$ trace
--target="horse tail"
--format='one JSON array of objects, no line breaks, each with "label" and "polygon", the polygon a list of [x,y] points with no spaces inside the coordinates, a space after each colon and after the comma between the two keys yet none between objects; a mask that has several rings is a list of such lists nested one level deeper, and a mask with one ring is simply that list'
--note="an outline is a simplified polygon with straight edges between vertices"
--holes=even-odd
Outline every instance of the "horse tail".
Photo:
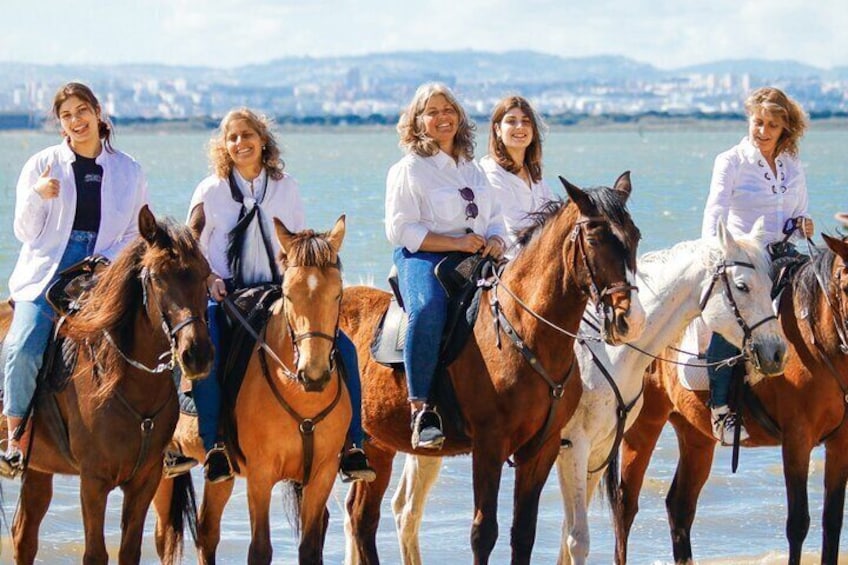
[{"label": "horse tail", "polygon": [[303,487],[301,483],[290,481],[285,481],[282,488],[283,494],[283,508],[289,524],[296,536],[300,536],[300,521],[301,507],[303,495]]},{"label": "horse tail", "polygon": [[615,516],[619,502],[619,487],[620,483],[619,462],[620,450],[616,449],[613,453],[611,458],[604,472],[602,480],[602,487],[601,491],[611,506],[611,510]]},{"label": "horse tail", "polygon": [[196,495],[192,478],[190,473],[185,473],[173,478],[173,489],[170,507],[168,513],[168,528],[173,534],[173,543],[166,548],[166,553],[163,559],[163,563],[178,563],[182,561],[185,527],[188,526],[193,541],[196,547],[198,538],[197,527],[197,510]]}]

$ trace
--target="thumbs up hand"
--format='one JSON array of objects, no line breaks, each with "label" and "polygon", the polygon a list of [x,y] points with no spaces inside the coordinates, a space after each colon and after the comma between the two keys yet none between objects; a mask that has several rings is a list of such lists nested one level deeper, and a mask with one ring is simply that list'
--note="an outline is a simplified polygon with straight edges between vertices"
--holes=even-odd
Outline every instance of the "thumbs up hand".
[{"label": "thumbs up hand", "polygon": [[47,200],[55,198],[59,195],[60,189],[60,183],[58,179],[50,177],[51,166],[49,163],[43,172],[42,172],[33,188],[33,189],[43,200]]}]

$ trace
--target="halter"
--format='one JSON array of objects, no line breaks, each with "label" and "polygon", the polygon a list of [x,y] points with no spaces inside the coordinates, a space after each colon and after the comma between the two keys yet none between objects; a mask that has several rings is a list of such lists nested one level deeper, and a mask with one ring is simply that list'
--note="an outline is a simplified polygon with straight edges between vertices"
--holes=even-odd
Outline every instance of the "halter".
[{"label": "halter", "polygon": [[[589,288],[591,301],[595,304],[596,311],[603,318],[602,337],[606,340],[608,336],[608,330],[609,320],[613,317],[612,310],[612,305],[607,305],[602,301],[605,297],[618,292],[638,291],[638,287],[623,281],[617,281],[601,289],[598,288],[595,274],[588,260],[588,255],[585,249],[585,233],[583,226],[591,222],[601,222],[609,225],[609,219],[599,216],[584,217],[576,222],[570,238],[577,246],[584,266],[589,276]],[[575,264],[578,258],[575,253]]]},{"label": "halter", "polygon": [[[709,285],[702,294],[699,304],[699,308],[703,312],[719,278],[723,281],[731,308],[737,323],[743,331],[743,341],[742,350],[749,352],[753,331],[770,320],[778,320],[774,314],[767,316],[750,327],[742,316],[735,300],[727,273],[727,269],[735,266],[756,269],[752,263],[740,261],[729,261],[725,259],[716,266]],[[760,369],[759,358],[755,355],[744,355],[751,360],[756,368]],[[741,354],[728,360],[728,365],[732,365],[743,355]]]},{"label": "halter", "polygon": [[[107,341],[119,354],[126,362],[135,368],[153,374],[157,374],[173,370],[175,366],[176,336],[180,330],[195,322],[204,322],[200,316],[190,316],[180,321],[177,325],[172,327],[161,304],[159,297],[154,294],[156,298],[152,303],[158,311],[162,329],[169,341],[169,350],[162,353],[157,358],[161,360],[169,357],[167,363],[161,362],[154,368],[149,367],[145,364],[130,357],[121,350],[109,331],[104,329],[103,333]],[[144,266],[139,273],[139,279],[142,290],[142,301],[143,305],[146,311],[149,303],[148,296],[148,288],[152,277],[149,268]]]}]

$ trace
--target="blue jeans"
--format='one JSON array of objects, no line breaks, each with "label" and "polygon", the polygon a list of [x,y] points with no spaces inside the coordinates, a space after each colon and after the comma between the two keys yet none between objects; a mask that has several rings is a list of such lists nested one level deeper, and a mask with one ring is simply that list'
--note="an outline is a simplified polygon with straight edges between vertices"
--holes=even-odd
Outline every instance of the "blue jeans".
[{"label": "blue jeans", "polygon": [[740,350],[726,340],[719,334],[713,332],[706,354],[708,365],[708,372],[710,388],[710,403],[712,407],[724,406],[728,404],[728,399],[733,367],[725,365],[715,366],[714,363],[739,355]]},{"label": "blue jeans", "polygon": [[[222,400],[222,391],[219,379],[221,358],[216,352],[220,351],[221,334],[224,312],[220,303],[210,299],[207,306],[207,315],[210,339],[215,351],[212,368],[207,378],[192,383],[192,394],[198,414],[198,423],[199,431],[205,450],[209,451],[220,438],[218,433]],[[361,448],[364,439],[361,420],[361,388],[356,350],[351,340],[340,330],[336,343],[347,371],[347,384],[352,407],[352,417],[349,429],[350,439]]]},{"label": "blue jeans", "polygon": [[[46,288],[33,301],[16,301],[11,325],[4,344],[5,361],[4,404],[3,413],[8,416],[21,418],[25,415],[35,393],[37,376],[42,366],[45,351],[53,328],[55,313],[45,298]],[[97,236],[96,232],[72,231],[67,245],[56,270],[57,274],[92,254]]]},{"label": "blue jeans", "polygon": [[424,401],[428,399],[438,360],[442,334],[446,323],[448,297],[433,273],[436,264],[444,258],[444,254],[424,252],[411,253],[405,248],[395,248],[393,260],[398,270],[398,281],[405,308],[408,315],[408,322],[404,353],[404,365],[409,391],[409,401]]}]

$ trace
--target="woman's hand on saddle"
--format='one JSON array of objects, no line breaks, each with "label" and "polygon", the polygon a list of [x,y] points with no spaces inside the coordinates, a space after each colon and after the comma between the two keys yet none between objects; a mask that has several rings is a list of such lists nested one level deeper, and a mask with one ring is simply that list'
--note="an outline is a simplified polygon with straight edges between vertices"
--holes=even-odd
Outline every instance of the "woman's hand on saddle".
[{"label": "woman's hand on saddle", "polygon": [[224,281],[217,275],[212,273],[207,280],[207,283],[209,294],[215,301],[220,302],[228,295]]},{"label": "woman's hand on saddle", "polygon": [[55,198],[59,195],[60,189],[60,182],[58,179],[50,177],[51,165],[48,165],[39,177],[32,189],[44,200],[47,200]]},{"label": "woman's hand on saddle", "polygon": [[483,257],[491,257],[496,260],[500,259],[505,252],[506,246],[503,240],[500,236],[495,235],[488,239],[481,253]]},{"label": "woman's hand on saddle", "polygon": [[455,250],[470,253],[478,253],[486,247],[486,241],[484,237],[474,233],[468,233],[457,238],[455,238],[457,247]]},{"label": "woman's hand on saddle", "polygon": [[801,235],[806,238],[811,238],[814,234],[814,223],[812,219],[804,216],[800,216],[795,218],[795,222],[796,228]]}]

